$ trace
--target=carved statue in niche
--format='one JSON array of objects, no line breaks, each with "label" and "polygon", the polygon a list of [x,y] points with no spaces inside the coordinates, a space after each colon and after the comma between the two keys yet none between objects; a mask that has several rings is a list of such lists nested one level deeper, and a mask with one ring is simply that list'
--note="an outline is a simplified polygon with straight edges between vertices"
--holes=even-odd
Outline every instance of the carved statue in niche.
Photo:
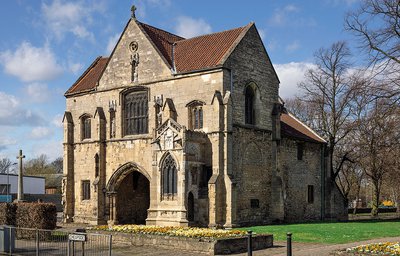
[{"label": "carved statue in niche", "polygon": [[167,130],[167,131],[165,135],[165,148],[163,149],[168,150],[175,148],[174,147],[174,134],[171,130]]},{"label": "carved statue in niche", "polygon": [[156,114],[156,127],[158,128],[162,123],[162,109],[163,99],[163,95],[158,95],[154,97],[155,106]]},{"label": "carved statue in niche", "polygon": [[139,57],[139,53],[137,52],[138,48],[138,43],[134,41],[129,44],[129,49],[131,53],[131,63],[130,61],[131,67],[131,81],[133,82],[137,82],[138,80],[138,71]]}]

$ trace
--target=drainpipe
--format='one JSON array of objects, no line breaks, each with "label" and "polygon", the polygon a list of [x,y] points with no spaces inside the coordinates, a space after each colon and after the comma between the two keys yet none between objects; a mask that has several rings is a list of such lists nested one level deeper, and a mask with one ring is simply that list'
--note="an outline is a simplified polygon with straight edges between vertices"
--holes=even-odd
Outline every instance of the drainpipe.
[{"label": "drainpipe", "polygon": [[321,212],[321,220],[324,220],[325,216],[325,178],[326,180],[325,173],[325,144],[322,144],[321,147]]},{"label": "drainpipe", "polygon": [[172,52],[171,56],[172,66],[172,70],[173,74],[176,74],[176,70],[175,59],[174,55],[175,53],[175,48],[176,44],[174,41],[172,44]]}]

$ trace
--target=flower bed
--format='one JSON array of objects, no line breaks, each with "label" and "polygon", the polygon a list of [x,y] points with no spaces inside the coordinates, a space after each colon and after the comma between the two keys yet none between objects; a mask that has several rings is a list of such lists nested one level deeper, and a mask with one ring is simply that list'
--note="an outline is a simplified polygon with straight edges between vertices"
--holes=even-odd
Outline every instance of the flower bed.
[{"label": "flower bed", "polygon": [[354,255],[400,255],[400,244],[398,243],[387,242],[385,243],[377,243],[373,244],[361,245],[356,247],[348,248],[345,252],[350,253]]},{"label": "flower bed", "polygon": [[[165,248],[187,250],[193,252],[206,253],[214,255],[240,253],[247,251],[248,238],[245,231],[237,230],[228,230],[204,228],[180,227],[165,227],[155,226],[133,225],[115,225],[113,226],[98,226],[87,229],[91,232],[110,234],[113,236],[112,240],[118,243],[128,243],[137,246],[151,246]],[[253,250],[265,249],[273,246],[273,236],[270,234],[254,234],[252,237],[252,246]]]},{"label": "flower bed", "polygon": [[158,226],[131,225],[117,225],[109,226],[103,225],[105,226],[100,226],[92,227],[91,230],[106,231],[111,231],[127,233],[140,234],[146,234],[168,236],[184,237],[193,238],[201,238],[216,239],[223,238],[242,237],[246,235],[246,231],[236,230],[232,230],[214,229],[206,228],[184,227],[178,227],[168,226],[164,227]]}]

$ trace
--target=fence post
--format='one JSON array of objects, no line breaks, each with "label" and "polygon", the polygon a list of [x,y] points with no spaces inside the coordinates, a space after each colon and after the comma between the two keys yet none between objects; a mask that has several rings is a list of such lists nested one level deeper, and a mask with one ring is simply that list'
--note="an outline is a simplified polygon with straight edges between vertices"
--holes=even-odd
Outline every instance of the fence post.
[{"label": "fence post", "polygon": [[248,237],[248,256],[252,256],[252,231],[250,230],[247,231]]},{"label": "fence post", "polygon": [[288,232],[287,235],[287,256],[292,256],[292,233]]},{"label": "fence post", "polygon": [[110,235],[109,238],[109,256],[112,256],[112,235]]},{"label": "fence post", "polygon": [[36,229],[36,256],[39,256],[39,231],[40,230]]},{"label": "fence post", "polygon": [[8,226],[9,230],[9,249],[8,254],[11,255],[12,255],[12,241],[13,243],[12,238],[12,227],[10,226]]}]

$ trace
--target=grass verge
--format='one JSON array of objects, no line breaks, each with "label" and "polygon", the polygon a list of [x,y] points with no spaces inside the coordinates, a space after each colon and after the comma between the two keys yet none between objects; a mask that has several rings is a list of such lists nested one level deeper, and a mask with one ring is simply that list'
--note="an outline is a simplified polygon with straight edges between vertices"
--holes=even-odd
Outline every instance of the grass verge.
[{"label": "grass verge", "polygon": [[256,233],[266,233],[273,234],[276,241],[285,241],[287,232],[292,232],[292,241],[297,242],[323,243],[326,244],[340,244],[386,237],[393,237],[400,236],[400,220],[388,221],[371,220],[369,221],[347,222],[317,223],[297,224],[278,225],[259,226],[240,228],[242,230],[251,230]]}]

